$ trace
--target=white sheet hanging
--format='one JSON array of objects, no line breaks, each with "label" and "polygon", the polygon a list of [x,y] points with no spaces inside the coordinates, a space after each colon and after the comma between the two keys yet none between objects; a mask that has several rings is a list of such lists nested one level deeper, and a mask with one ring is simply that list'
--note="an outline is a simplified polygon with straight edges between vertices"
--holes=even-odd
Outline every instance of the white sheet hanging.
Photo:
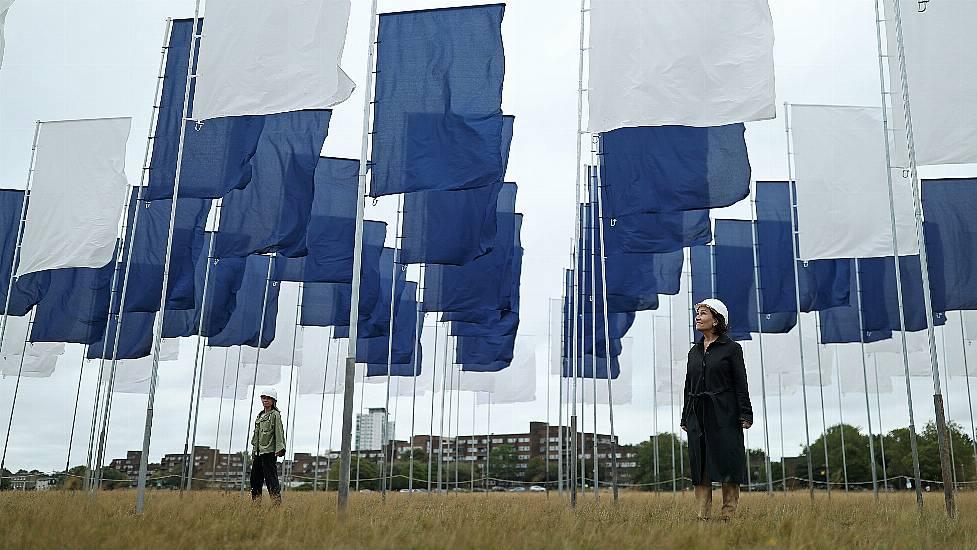
[{"label": "white sheet hanging", "polygon": [[229,116],[272,114],[307,109],[325,109],[344,102],[356,86],[340,67],[350,11],[350,0],[209,0],[206,5],[206,20],[201,41],[192,118],[198,120]]},{"label": "white sheet hanging", "polygon": [[77,267],[99,268],[112,260],[127,193],[125,166],[126,145],[131,125],[131,118],[113,118],[40,123],[34,171],[17,276],[43,270]]},{"label": "white sheet hanging", "polygon": [[[977,35],[974,31],[974,24],[977,20],[977,3],[972,0],[941,0],[921,2],[917,0],[900,0],[906,61],[916,156],[918,165],[977,163],[977,71]],[[892,124],[894,128],[904,129],[904,111],[893,0],[886,0],[886,35],[890,88],[892,95]],[[904,158],[906,149],[903,132],[899,132],[894,144]]]},{"label": "white sheet hanging", "polygon": [[589,131],[602,132],[624,127],[669,125],[712,126],[775,118],[774,45],[773,25],[767,0],[592,0],[591,7],[589,103],[590,107]]},{"label": "white sheet hanging", "polygon": [[[864,107],[809,105],[791,105],[791,123],[798,207],[799,257],[804,260],[833,258],[892,256],[892,240],[884,137],[881,108]],[[912,193],[907,179],[892,177],[900,255],[918,254],[913,209]]]},{"label": "white sheet hanging", "polygon": [[275,322],[276,326],[275,337],[268,347],[262,349],[259,356],[256,348],[248,346],[242,347],[242,362],[253,364],[257,358],[262,365],[277,366],[292,366],[301,367],[303,360],[303,336],[305,327],[299,326],[296,331],[297,318],[296,309],[299,301],[300,283],[294,282],[277,282],[280,286],[279,291],[278,311]]}]

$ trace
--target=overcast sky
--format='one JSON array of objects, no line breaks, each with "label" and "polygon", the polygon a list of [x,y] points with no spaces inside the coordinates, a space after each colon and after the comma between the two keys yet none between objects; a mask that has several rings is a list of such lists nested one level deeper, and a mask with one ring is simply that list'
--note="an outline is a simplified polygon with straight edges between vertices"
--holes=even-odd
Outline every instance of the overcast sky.
[{"label": "overcast sky", "polygon": [[[166,17],[183,18],[193,15],[193,0],[17,0],[7,17],[5,57],[0,75],[0,188],[24,188],[34,121],[112,116],[134,116],[126,166],[131,184],[139,182]],[[517,117],[507,180],[519,183],[518,211],[524,212],[521,334],[536,337],[538,366],[537,400],[533,403],[492,406],[492,432],[525,432],[530,420],[547,420],[546,349],[548,299],[559,297],[563,267],[568,265],[573,230],[579,5],[577,0],[509,0],[503,26],[506,54],[504,111]],[[776,36],[777,102],[878,106],[880,100],[873,0],[771,0]],[[63,469],[82,347],[71,344],[52,378],[23,380],[7,460],[7,468]],[[342,67],[359,86],[349,101],[335,108],[324,154],[354,158],[359,156],[368,29],[369,1],[354,0]],[[183,449],[194,341],[186,341],[180,362],[161,369],[151,458]],[[635,340],[626,363],[635,368],[632,404],[615,407],[616,429],[623,442],[635,442],[650,436],[653,416],[651,378],[654,347],[650,342],[650,313],[643,313],[629,335]],[[747,125],[747,138],[754,179],[787,179],[784,122],[781,118]],[[115,399],[107,457],[113,458],[140,447],[146,397],[120,394]],[[72,464],[84,462],[97,368],[85,367]],[[299,399],[294,450],[314,451],[320,399],[312,396]],[[785,453],[795,455],[804,439],[803,410],[794,394],[783,403]],[[882,396],[880,405],[885,430],[906,424],[905,386],[895,379],[893,392]],[[204,399],[198,444],[213,445],[218,413],[218,399]],[[437,0],[380,0],[380,12],[469,4],[476,2]],[[919,423],[932,417],[930,381],[920,377],[912,383]],[[950,389],[950,417],[970,426],[965,392],[959,384]],[[848,395],[843,398],[845,421],[865,425],[864,396]],[[237,405],[234,450],[243,449],[249,408],[242,402]],[[15,381],[12,376],[0,381],[0,419],[5,425]],[[771,451],[780,455],[778,402],[770,399]],[[827,423],[837,423],[839,415],[836,387],[825,387]],[[367,217],[393,221],[393,200],[368,207]],[[472,424],[472,396],[461,397],[461,432],[468,433]],[[408,436],[410,405],[400,402],[396,436]],[[426,433],[430,412],[429,394],[417,408],[418,433]],[[812,434],[820,434],[820,400],[811,388]],[[749,217],[749,206],[743,204],[714,213],[714,217]],[[365,406],[383,406],[382,385],[366,390]],[[659,430],[668,430],[672,412],[660,398],[658,412]],[[231,400],[222,407],[221,445],[225,450]],[[476,430],[484,432],[488,415],[487,405],[476,408]],[[760,420],[750,433],[750,446],[760,446],[763,426]],[[751,379],[756,411],[760,411],[759,383]],[[607,407],[598,410],[601,431],[607,432]],[[550,420],[556,424],[555,383],[551,392]],[[961,169],[931,175],[970,175]],[[687,297],[679,296],[674,307],[687,307]],[[328,440],[329,418],[324,423],[323,448]],[[287,371],[278,393],[287,393]],[[338,420],[332,446],[338,448]],[[660,351],[658,365],[668,364]]]}]

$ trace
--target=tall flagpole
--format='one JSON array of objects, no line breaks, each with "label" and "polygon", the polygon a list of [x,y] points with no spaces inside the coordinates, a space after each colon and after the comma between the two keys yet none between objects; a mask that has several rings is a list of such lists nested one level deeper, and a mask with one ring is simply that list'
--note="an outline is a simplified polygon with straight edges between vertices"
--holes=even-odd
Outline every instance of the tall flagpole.
[{"label": "tall flagpole", "polygon": [[10,413],[8,419],[8,424],[2,452],[0,456],[0,476],[4,468],[16,405],[22,374],[26,353],[27,346],[30,339],[30,334],[33,326],[35,310],[32,309],[29,317],[28,328],[22,347],[14,391],[11,403]]},{"label": "tall flagpole", "polygon": [[[809,495],[812,502],[814,498],[814,480],[813,459],[811,455],[810,428],[804,359],[804,347],[802,325],[802,311],[800,299],[799,269],[797,264],[798,260],[798,241],[799,233],[796,215],[796,185],[794,181],[790,135],[789,114],[788,105],[785,101],[784,108],[785,131],[787,135],[787,142],[788,190],[790,194],[790,200],[792,259],[793,274],[795,290],[795,300],[797,315],[797,324],[801,381],[805,424],[805,441],[807,448],[807,462],[809,477]],[[757,233],[756,222],[754,222],[754,237],[756,241]],[[754,194],[754,219],[756,219],[755,198]],[[760,286],[758,277],[757,286]]]},{"label": "tall flagpole", "polygon": [[[761,377],[761,389],[763,400],[764,428],[767,450],[766,466],[768,481],[768,494],[773,495],[772,467],[769,450],[769,430],[767,426],[768,420],[766,398],[766,379],[763,346],[763,332],[760,295],[760,282],[759,261],[756,238],[755,222],[751,222],[753,229],[753,244],[752,248],[753,258],[753,266],[755,281],[755,305],[757,312],[757,346],[759,353],[759,358]],[[711,274],[716,278],[716,271],[714,267]],[[714,283],[714,291],[718,296],[718,289]],[[715,261],[715,249],[713,249],[713,264]]]},{"label": "tall flagpole", "polygon": [[927,334],[934,391],[934,405],[946,512],[949,517],[956,517],[956,506],[949,467],[950,461],[948,446],[948,436],[935,343],[931,290],[929,282],[928,259],[922,224],[921,193],[916,160],[915,147],[906,61],[901,9],[900,1],[893,2],[896,27],[896,35],[906,137],[909,159],[909,170],[913,193],[915,227],[919,251],[924,303],[927,325]]},{"label": "tall flagpole", "polygon": [[199,28],[200,14],[200,0],[195,0],[195,5],[182,112],[172,200],[163,266],[164,268],[159,311],[155,319],[153,338],[153,357],[143,439],[137,485],[136,513],[141,514],[144,508],[145,496],[155,397],[157,387],[160,350],[167,294],[169,283],[169,266],[172,254],[174,232],[182,170],[186,129],[190,106],[189,102],[192,83],[194,77],[193,68],[198,40],[200,36]]},{"label": "tall flagpole", "polygon": [[[596,204],[594,199],[596,171],[592,165],[588,170],[587,186],[588,198],[588,208],[590,227],[589,243],[590,267],[591,336],[592,350],[591,358],[592,378],[593,419],[592,452],[592,472],[594,488],[594,501],[599,503],[599,472],[597,423],[597,381],[598,359],[597,321],[596,264],[596,237],[595,212]],[[605,339],[605,360],[609,371],[610,365],[610,352]],[[582,407],[585,402],[586,391],[584,388],[582,399]],[[592,145],[592,159],[594,153]]]},{"label": "tall flagpole", "polygon": [[[673,297],[669,296],[668,300],[669,306],[669,386],[670,401],[669,405],[671,418],[670,422],[671,456],[671,470],[672,478],[671,482],[672,496],[675,497],[677,489],[676,485],[679,477],[676,471],[676,440],[681,429],[676,429],[675,418],[675,407],[674,400],[675,394],[673,356],[674,340],[673,335],[674,331],[674,308]],[[681,448],[681,440],[678,441],[679,448]],[[691,294],[691,284],[689,288]]]},{"label": "tall flagpole", "polygon": [[[331,343],[333,339],[331,336],[327,340],[327,347],[324,365],[320,406],[320,411],[316,445],[316,453],[314,465],[313,480],[313,492],[318,491],[318,481],[320,465],[321,445],[322,428],[324,408],[329,361],[329,357],[331,350]],[[328,473],[327,475],[326,489],[328,490]],[[338,373],[338,363],[334,368]],[[333,390],[335,393],[336,389],[334,386]]]},{"label": "tall flagpole", "polygon": [[[296,363],[295,359],[298,335],[301,328],[304,339],[304,327],[301,327],[301,312],[304,295],[304,283],[299,283],[298,293],[296,306],[295,323],[292,336],[290,360],[289,391],[289,418],[285,419],[290,426],[286,433],[286,441],[292,441],[293,445],[290,445],[292,460],[288,461],[283,460],[283,477],[287,482],[293,475],[291,468],[285,469],[285,464],[294,465],[295,448],[294,441],[295,425],[297,417],[298,396],[298,384],[296,378]],[[326,357],[328,360],[328,348]]]},{"label": "tall flagpole", "polygon": [[78,406],[80,399],[80,393],[84,371],[84,367],[87,354],[88,346],[83,346],[81,359],[79,367],[79,373],[73,410],[72,420],[67,448],[65,474],[67,476],[70,469],[70,460],[76,424],[77,418]]},{"label": "tall flagpole", "polygon": [[825,487],[827,496],[830,500],[830,477],[828,443],[826,419],[824,393],[824,385],[822,369],[820,331],[817,322],[817,313],[815,310],[815,345],[818,370],[819,391],[821,408],[824,457],[825,479]]},{"label": "tall flagpole", "polygon": [[359,304],[363,243],[364,209],[364,198],[366,194],[370,148],[370,125],[373,94],[374,62],[377,28],[377,0],[371,0],[370,27],[364,93],[365,97],[362,130],[362,137],[358,183],[352,274],[352,282],[348,345],[346,358],[341,440],[340,471],[337,500],[338,512],[345,518],[348,504],[350,476],[355,368],[358,332]]},{"label": "tall flagpole", "polygon": [[849,482],[847,466],[847,455],[846,451],[844,430],[845,426],[844,420],[843,409],[841,366],[836,350],[834,359],[836,370],[836,381],[838,397],[839,423],[842,460],[843,478],[844,493],[849,494]]},{"label": "tall flagpole", "polygon": [[[236,366],[234,388],[231,413],[230,426],[228,438],[228,459],[225,465],[225,471],[224,482],[221,487],[226,491],[229,485],[230,481],[231,453],[233,446],[233,437],[235,425],[238,396],[238,392],[240,377],[242,351],[241,346],[238,346],[238,354]],[[242,462],[247,461],[247,455],[242,455]]]},{"label": "tall flagpole", "polygon": [[655,490],[656,494],[660,491],[659,478],[658,419],[657,390],[657,353],[658,349],[657,344],[657,336],[656,332],[657,318],[652,317],[652,342],[653,346],[652,363],[652,391],[653,427],[652,431],[653,435],[652,443],[653,447],[653,477]]},{"label": "tall flagpole", "polygon": [[[397,269],[404,269],[399,265],[400,253],[399,241],[401,237],[402,211],[403,205],[403,194],[398,194],[398,199],[396,215],[393,260],[391,270],[390,301],[389,310],[387,352],[385,388],[385,402],[384,409],[385,413],[389,418],[390,388],[391,377],[393,358],[392,360],[396,302],[397,298],[396,293]],[[393,436],[387,433],[389,422],[385,420],[381,428],[382,439],[381,446],[380,472],[381,484],[380,491],[382,500],[386,501],[387,484],[385,472],[386,468],[387,452],[384,448],[390,440],[390,449],[391,477],[393,468],[394,454]]]},{"label": "tall flagpole", "polygon": [[439,322],[435,318],[434,325],[435,335],[432,356],[432,375],[431,398],[431,409],[430,409],[427,451],[427,491],[430,495],[432,489],[433,458],[434,450],[434,423],[435,405],[437,370],[437,348],[438,342]]},{"label": "tall flagpole", "polygon": [[977,428],[975,425],[973,411],[973,404],[971,392],[971,384],[969,372],[969,366],[967,354],[967,341],[965,335],[965,323],[962,311],[959,311],[960,332],[965,376],[968,402],[968,407],[970,414],[970,418],[972,434],[971,440],[975,459],[975,468],[977,468]]},{"label": "tall flagpole", "polygon": [[884,432],[882,424],[882,415],[880,399],[881,394],[880,389],[878,370],[878,361],[877,356],[873,356],[877,414],[879,426],[879,437],[882,472],[882,483],[883,491],[888,491],[888,485],[887,466],[884,443]]},{"label": "tall flagpole", "polygon": [[868,382],[866,361],[865,354],[865,336],[861,281],[860,262],[855,258],[857,303],[858,310],[859,332],[859,340],[861,352],[861,359],[863,375],[863,381],[866,409],[869,443],[873,496],[878,501],[878,481],[875,457],[874,444],[874,438],[871,418],[870,403],[868,393]]},{"label": "tall flagpole", "polygon": [[418,288],[415,323],[414,347],[412,359],[412,387],[411,420],[410,438],[408,448],[410,453],[408,471],[408,494],[413,494],[414,468],[414,444],[417,397],[417,380],[421,373],[422,361],[420,355],[422,351],[420,343],[425,315],[422,302],[425,289],[426,277],[426,265],[422,264],[420,268],[419,279],[420,284]]},{"label": "tall flagpole", "polygon": [[227,373],[227,361],[229,353],[228,348],[224,348],[224,358],[221,377],[221,387],[218,404],[217,424],[215,430],[214,459],[212,463],[211,476],[212,483],[216,481],[217,477],[219,449],[220,432],[222,417],[224,396],[225,384]]}]

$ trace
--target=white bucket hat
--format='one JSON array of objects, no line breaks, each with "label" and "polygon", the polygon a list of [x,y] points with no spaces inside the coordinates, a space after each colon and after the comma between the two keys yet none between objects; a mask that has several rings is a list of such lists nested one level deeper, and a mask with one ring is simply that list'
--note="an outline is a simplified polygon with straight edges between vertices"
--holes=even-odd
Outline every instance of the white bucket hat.
[{"label": "white bucket hat", "polygon": [[696,309],[700,306],[705,306],[721,316],[724,322],[729,325],[728,309],[724,303],[717,299],[709,298],[695,305]]},{"label": "white bucket hat", "polygon": [[260,396],[264,397],[268,397],[276,401],[278,398],[277,394],[277,390],[273,388],[266,388],[261,392]]}]

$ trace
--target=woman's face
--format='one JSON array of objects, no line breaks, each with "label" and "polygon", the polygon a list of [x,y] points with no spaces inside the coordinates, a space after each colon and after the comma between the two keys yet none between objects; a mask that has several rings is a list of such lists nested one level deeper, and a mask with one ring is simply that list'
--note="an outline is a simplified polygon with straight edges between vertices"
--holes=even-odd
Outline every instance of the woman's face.
[{"label": "woman's face", "polygon": [[275,400],[267,396],[261,396],[261,401],[263,405],[263,406],[266,410],[269,409],[274,406],[275,402]]},{"label": "woman's face", "polygon": [[718,322],[710,309],[705,306],[700,306],[696,308],[695,325],[696,330],[703,333],[709,332],[713,332],[718,325]]}]

